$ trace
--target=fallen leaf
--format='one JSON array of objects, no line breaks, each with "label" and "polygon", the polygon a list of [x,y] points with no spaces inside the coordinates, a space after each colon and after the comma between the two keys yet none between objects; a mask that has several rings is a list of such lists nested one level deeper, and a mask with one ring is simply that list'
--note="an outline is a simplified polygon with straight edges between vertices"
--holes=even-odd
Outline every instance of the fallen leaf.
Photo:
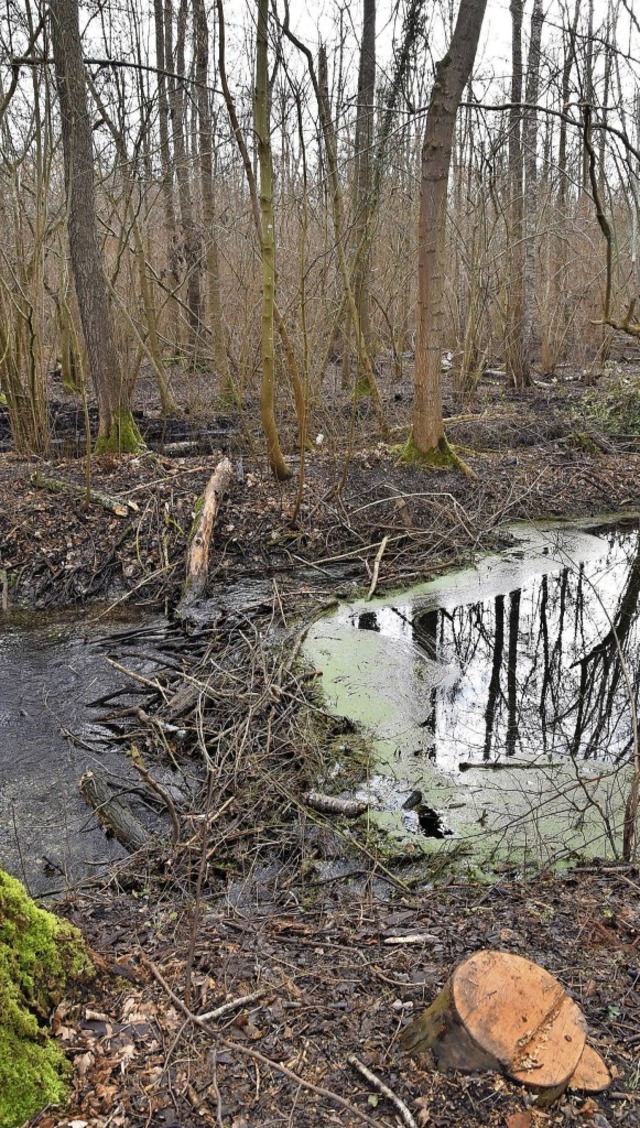
[{"label": "fallen leaf", "polygon": [[74,1066],[77,1072],[80,1076],[84,1076],[93,1065],[95,1062],[95,1055],[89,1051],[80,1055],[74,1059]]},{"label": "fallen leaf", "polygon": [[506,1117],[506,1128],[531,1128],[533,1121],[532,1113],[528,1111],[518,1111]]}]

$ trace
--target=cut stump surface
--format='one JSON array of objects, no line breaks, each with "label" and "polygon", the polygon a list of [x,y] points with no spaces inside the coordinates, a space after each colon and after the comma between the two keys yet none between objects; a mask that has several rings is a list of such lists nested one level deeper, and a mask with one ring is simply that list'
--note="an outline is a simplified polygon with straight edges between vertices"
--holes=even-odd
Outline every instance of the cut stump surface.
[{"label": "cut stump surface", "polygon": [[401,1044],[407,1052],[432,1050],[439,1068],[471,1072],[488,1069],[499,1069],[516,1081],[536,1089],[553,1099],[568,1087],[599,1091],[611,1081],[606,1067],[597,1054],[586,1045],[586,1021],[580,1009],[551,974],[527,959],[511,954],[484,950],[476,953],[458,967],[448,983],[434,1002],[403,1034]]}]

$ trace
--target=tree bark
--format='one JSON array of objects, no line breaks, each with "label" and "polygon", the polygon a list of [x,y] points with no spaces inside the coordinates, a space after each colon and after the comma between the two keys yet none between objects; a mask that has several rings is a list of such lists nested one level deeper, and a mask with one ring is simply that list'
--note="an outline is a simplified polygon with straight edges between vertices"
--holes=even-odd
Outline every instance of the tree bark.
[{"label": "tree bark", "polygon": [[[173,125],[173,146],[182,232],[182,246],[186,275],[186,305],[192,345],[196,346],[201,328],[200,243],[194,220],[192,195],[185,140],[185,83],[179,79],[170,85],[169,95]],[[176,50],[176,66],[179,76],[185,75],[185,49],[188,0],[180,0],[177,23]]]},{"label": "tree bark", "polygon": [[268,0],[258,0],[258,12],[256,58],[256,77],[254,107],[254,126],[257,140],[260,182],[261,255],[262,259],[262,377],[260,403],[261,423],[266,440],[270,465],[275,477],[282,482],[292,475],[284,460],[280,445],[275,417],[274,329],[275,279],[275,241],[271,150],[269,124],[268,57]]},{"label": "tree bark", "polygon": [[569,1086],[594,1091],[607,1087],[611,1078],[599,1056],[589,1047],[586,1056],[586,1022],[578,1006],[565,992],[561,984],[544,969],[528,960],[511,954],[486,950],[477,952],[462,963],[432,1005],[402,1033],[401,1047],[411,1053],[433,1050],[439,1068],[473,1072],[480,1070],[500,1070],[519,1083],[538,1090],[545,1104],[556,1098]]},{"label": "tree bark", "polygon": [[[523,132],[524,167],[524,198],[526,202],[524,217],[524,238],[522,336],[520,344],[521,368],[520,377],[523,385],[530,385],[532,378],[532,366],[536,343],[534,334],[536,281],[536,249],[538,218],[538,181],[537,148],[538,116],[535,108],[527,108],[524,115]],[[526,100],[528,107],[535,107],[539,98],[542,29],[544,20],[542,0],[534,0],[532,16],[526,85]]]},{"label": "tree bark", "polygon": [[93,165],[92,128],[89,113],[79,23],[78,0],[51,0],[52,36],[56,81],[60,105],[67,204],[67,224],[70,254],[89,368],[98,400],[99,424],[96,451],[133,451],[143,444],[131,413],[127,382],[123,377],[115,345],[114,328],[107,293],[107,281],[99,243]]},{"label": "tree bark", "polygon": [[214,182],[212,153],[213,135],[208,86],[208,67],[209,39],[206,9],[204,0],[194,0],[195,72],[199,130],[198,134],[202,204],[202,215],[206,245],[206,263],[209,325],[212,334],[214,363],[224,391],[228,394],[230,387],[230,374],[221,304],[218,244],[215,228]]},{"label": "tree bark", "polygon": [[102,825],[129,851],[133,852],[150,843],[151,834],[134,813],[129,805],[118,794],[104,773],[97,771],[87,771],[81,778],[78,785],[80,791],[88,805],[94,809]]},{"label": "tree bark", "polygon": [[474,61],[487,0],[462,0],[449,51],[437,66],[426,123],[422,154],[421,190],[418,241],[418,298],[416,316],[415,392],[412,434],[408,454],[422,459],[447,454],[442,415],[441,358],[443,344],[444,284],[447,188],[457,110]]},{"label": "tree bark", "polygon": [[371,224],[373,207],[372,194],[372,176],[375,115],[374,111],[376,56],[376,0],[363,0],[363,23],[358,82],[358,99],[356,123],[355,213],[353,237],[355,250],[353,284],[361,331],[367,352],[371,356],[370,296]]}]

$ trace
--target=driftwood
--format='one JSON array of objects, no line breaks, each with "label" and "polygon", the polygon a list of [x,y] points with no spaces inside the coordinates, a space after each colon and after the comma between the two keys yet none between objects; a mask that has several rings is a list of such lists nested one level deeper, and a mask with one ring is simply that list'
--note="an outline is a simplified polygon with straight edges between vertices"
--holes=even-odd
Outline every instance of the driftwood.
[{"label": "driftwood", "polygon": [[401,1046],[407,1052],[432,1051],[439,1068],[473,1072],[481,1070],[500,1070],[514,1080],[538,1091],[540,1104],[549,1104],[570,1086],[593,1092],[606,1088],[611,1079],[607,1069],[597,1053],[586,1045],[586,1022],[577,1004],[567,996],[559,982],[541,967],[519,956],[491,951],[479,951],[459,966],[432,1005],[403,1032]]},{"label": "driftwood", "polygon": [[206,487],[196,529],[191,541],[188,554],[186,582],[179,610],[186,608],[198,600],[202,595],[206,586],[211,536],[222,500],[233,476],[233,469],[229,459],[225,456],[217,466]]},{"label": "driftwood", "polygon": [[61,480],[44,476],[38,472],[34,472],[30,478],[30,482],[34,487],[54,492],[63,492],[74,498],[96,504],[120,517],[125,517],[129,515],[129,509],[134,508],[133,503],[129,505],[109,496],[91,489]]},{"label": "driftwood", "polygon": [[310,791],[304,797],[305,804],[319,813],[341,815],[348,818],[355,818],[365,813],[369,805],[363,801],[354,800],[325,795],[316,791]]},{"label": "driftwood", "polygon": [[85,800],[95,811],[102,825],[128,850],[132,852],[148,844],[151,838],[150,833],[133,812],[130,806],[116,792],[104,774],[99,772],[87,771],[79,780],[79,789]]}]

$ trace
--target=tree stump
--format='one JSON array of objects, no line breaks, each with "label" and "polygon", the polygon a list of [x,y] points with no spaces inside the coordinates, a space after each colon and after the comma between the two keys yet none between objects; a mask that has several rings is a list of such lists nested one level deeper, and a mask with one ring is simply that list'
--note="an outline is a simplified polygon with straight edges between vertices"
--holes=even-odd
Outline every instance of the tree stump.
[{"label": "tree stump", "polygon": [[609,1073],[599,1056],[591,1047],[586,1047],[586,1021],[577,1004],[567,996],[560,983],[541,967],[519,956],[485,950],[476,953],[460,965],[433,1004],[403,1032],[401,1047],[408,1052],[431,1050],[439,1068],[473,1072],[484,1070],[500,1070],[517,1082],[538,1090],[547,1104],[569,1086],[595,1092],[607,1087],[610,1081]]},{"label": "tree stump", "polygon": [[187,576],[183,594],[178,609],[179,616],[203,595],[207,579],[210,543],[213,529],[223,498],[233,477],[233,469],[230,460],[225,456],[221,460],[206,486],[196,528],[189,547],[187,567]]}]

